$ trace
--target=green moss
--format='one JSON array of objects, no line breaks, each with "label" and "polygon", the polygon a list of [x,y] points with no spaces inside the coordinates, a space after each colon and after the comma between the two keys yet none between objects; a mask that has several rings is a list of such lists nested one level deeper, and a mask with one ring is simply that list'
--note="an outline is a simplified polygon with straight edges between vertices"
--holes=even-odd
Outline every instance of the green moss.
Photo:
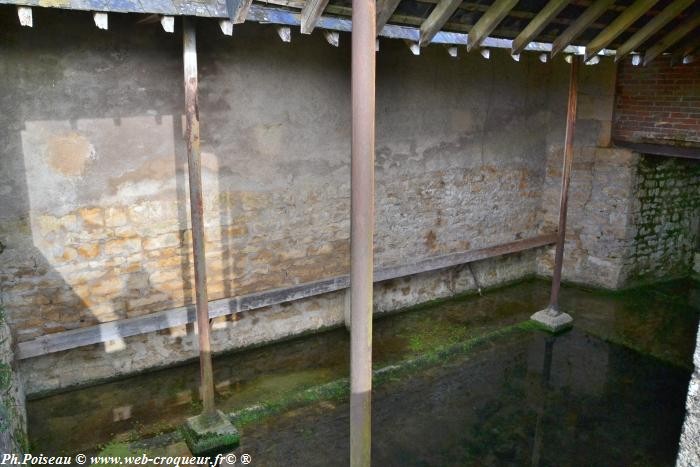
[{"label": "green moss", "polygon": [[180,433],[191,452],[195,455],[214,455],[232,450],[238,446],[240,441],[240,437],[238,431],[228,423],[230,422],[222,412],[216,412],[215,416],[207,416],[201,415],[189,419],[180,429]]},{"label": "green moss", "polygon": [[[444,364],[453,359],[466,356],[472,351],[499,338],[510,334],[525,333],[532,331],[532,327],[527,322],[515,324],[475,337],[459,342],[453,342],[427,350],[416,357],[373,371],[373,386],[379,387],[386,383],[438,364]],[[231,419],[236,426],[243,427],[252,423],[257,423],[270,416],[278,414],[300,406],[322,401],[339,400],[346,400],[350,390],[348,378],[344,378],[288,395],[273,401],[268,401],[232,414]]]}]

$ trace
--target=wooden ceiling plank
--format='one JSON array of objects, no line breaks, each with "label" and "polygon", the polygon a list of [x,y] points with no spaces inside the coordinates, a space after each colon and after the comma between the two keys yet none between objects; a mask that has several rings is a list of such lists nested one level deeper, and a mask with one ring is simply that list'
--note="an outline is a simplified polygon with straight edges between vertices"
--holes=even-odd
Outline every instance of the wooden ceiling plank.
[{"label": "wooden ceiling plank", "polygon": [[[533,41],[552,20],[568,5],[570,0],[550,0],[548,4],[537,14],[514,40],[513,43],[512,53],[517,54],[521,53],[529,43]],[[693,1],[691,0],[683,0],[686,1]]]},{"label": "wooden ceiling plank", "polygon": [[694,3],[694,0],[675,0],[670,4],[661,12],[647,23],[633,35],[623,44],[617,48],[615,58],[616,62],[623,58],[628,54],[639,47],[653,35],[681,13],[685,9],[689,6]]},{"label": "wooden ceiling plank", "polygon": [[637,0],[622,12],[604,29],[592,40],[586,46],[584,60],[587,61],[601,50],[607,46],[616,38],[656,4],[659,0]]},{"label": "wooden ceiling plank", "polygon": [[550,56],[554,56],[563,50],[608,9],[614,4],[614,0],[596,0],[593,4],[588,7],[564,32],[555,39]]},{"label": "wooden ceiling plank", "polygon": [[690,18],[670,32],[654,45],[645,52],[643,64],[646,66],[658,56],[691,32],[700,25],[700,11],[698,11]]},{"label": "wooden ceiling plank", "polygon": [[471,30],[468,36],[467,51],[478,48],[483,41],[501,22],[515,6],[519,0],[496,0],[486,12],[480,18]]}]

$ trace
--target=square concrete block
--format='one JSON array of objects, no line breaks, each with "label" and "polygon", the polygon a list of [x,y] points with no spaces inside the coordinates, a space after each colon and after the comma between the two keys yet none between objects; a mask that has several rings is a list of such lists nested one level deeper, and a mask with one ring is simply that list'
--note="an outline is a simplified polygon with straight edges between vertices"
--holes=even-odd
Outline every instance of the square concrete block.
[{"label": "square concrete block", "polygon": [[203,414],[189,418],[181,430],[186,443],[193,455],[213,455],[230,451],[234,449],[239,445],[240,439],[239,432],[231,423],[224,413],[218,410],[212,414]]},{"label": "square concrete block", "polygon": [[573,326],[573,318],[568,314],[554,310],[550,307],[537,312],[531,316],[531,320],[537,323],[541,327],[549,332],[556,333],[566,330]]}]

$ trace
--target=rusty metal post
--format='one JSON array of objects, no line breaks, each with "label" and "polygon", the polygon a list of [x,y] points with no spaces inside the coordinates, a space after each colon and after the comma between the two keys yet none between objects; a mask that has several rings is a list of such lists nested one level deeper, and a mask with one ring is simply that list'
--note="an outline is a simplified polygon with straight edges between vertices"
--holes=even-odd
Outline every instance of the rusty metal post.
[{"label": "rusty metal post", "polygon": [[376,29],[376,0],[352,0],[352,55],[351,68],[352,121],[351,204],[351,378],[350,431],[350,466],[355,467],[369,467],[371,459],[371,416],[373,273],[374,190],[375,130],[375,79]]},{"label": "rusty metal post", "polygon": [[549,305],[547,309],[538,312],[533,315],[532,319],[539,322],[555,332],[570,325],[572,319],[570,315],[561,312],[559,308],[559,295],[565,242],[569,184],[573,159],[573,149],[577,107],[577,97],[579,57],[572,56],[567,107],[566,127],[560,198],[559,221],[551,292]]},{"label": "rusty metal post", "polygon": [[183,49],[186,121],[185,137],[187,145],[191,215],[194,263],[197,322],[200,359],[200,385],[204,414],[211,414],[215,413],[214,400],[214,390],[210,339],[204,235],[202,190],[198,94],[198,81],[195,25],[191,18],[183,18]]}]

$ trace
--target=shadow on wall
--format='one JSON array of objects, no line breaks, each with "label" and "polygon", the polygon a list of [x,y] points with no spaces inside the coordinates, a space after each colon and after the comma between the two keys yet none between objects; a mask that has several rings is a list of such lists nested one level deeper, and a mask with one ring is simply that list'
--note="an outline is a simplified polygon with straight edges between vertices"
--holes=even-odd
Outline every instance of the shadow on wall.
[{"label": "shadow on wall", "polygon": [[[152,25],[134,26],[134,16],[112,14],[108,34],[93,28],[89,16],[37,9],[34,29],[18,27],[14,8],[0,8],[0,30],[2,54],[0,93],[1,120],[0,139],[0,243],[0,296],[18,341],[25,341],[41,335],[138,315],[191,301],[191,267],[188,253],[186,157],[182,140],[180,38]],[[107,352],[123,349],[123,341],[104,344]],[[126,45],[120,40],[130,34],[132,38]]]},{"label": "shadow on wall", "polygon": [[[96,30],[89,14],[37,9],[34,29],[19,27],[14,7],[0,8],[0,73],[0,105],[7,111],[0,115],[0,240],[6,250],[0,254],[0,294],[19,342],[47,334],[151,313],[194,302],[186,156],[183,138],[183,94],[180,32],[166,34],[158,24],[138,24],[139,16],[111,14],[109,31]],[[309,52],[300,56],[278,44],[272,27],[251,27],[243,43],[226,42],[214,21],[200,22],[200,108],[202,112],[202,156],[209,299],[216,299],[338,275],[347,270],[348,230],[349,119],[317,96],[347,101],[347,55],[327,46],[321,36],[315,37]],[[265,33],[270,33],[269,60],[263,60],[248,45]],[[309,84],[291,98],[279,80]],[[324,63],[324,71],[307,77],[306,65]],[[120,341],[105,344],[107,353],[124,349],[127,343]],[[298,98],[306,103],[299,116],[289,113]],[[332,172],[346,183],[330,183],[321,175]],[[183,326],[169,331],[178,338],[188,332]],[[319,127],[311,137],[297,130],[309,127]],[[245,87],[245,83],[256,82],[255,97]],[[286,76],[280,76],[280,66],[297,63],[301,66],[284,68]],[[305,118],[320,119],[324,125],[314,125]]]}]

